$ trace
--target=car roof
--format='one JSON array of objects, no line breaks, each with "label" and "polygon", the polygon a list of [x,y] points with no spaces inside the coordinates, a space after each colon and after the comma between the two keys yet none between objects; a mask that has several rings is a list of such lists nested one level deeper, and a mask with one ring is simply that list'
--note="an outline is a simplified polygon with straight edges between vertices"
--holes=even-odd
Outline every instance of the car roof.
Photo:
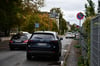
[{"label": "car roof", "polygon": [[42,33],[47,34],[45,33],[49,34],[53,34],[56,40],[57,38],[55,37],[59,34],[57,32],[51,31],[36,31],[33,33]]},{"label": "car roof", "polygon": [[20,31],[23,33],[28,33],[30,32]]},{"label": "car roof", "polygon": [[57,35],[57,32],[51,31],[36,31],[33,33],[48,33],[52,34]]}]

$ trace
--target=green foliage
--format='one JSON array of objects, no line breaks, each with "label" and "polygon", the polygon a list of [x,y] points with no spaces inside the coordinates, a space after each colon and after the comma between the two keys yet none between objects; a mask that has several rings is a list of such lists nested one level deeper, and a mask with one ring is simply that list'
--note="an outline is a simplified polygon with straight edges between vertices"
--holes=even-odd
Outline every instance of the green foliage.
[{"label": "green foliage", "polygon": [[[29,18],[27,16],[31,14],[32,16],[34,12],[38,12],[38,9],[44,5],[44,0],[42,0],[32,1],[36,4],[32,5],[34,4],[28,2],[26,3],[21,1],[23,0],[0,0],[0,22],[1,26],[0,27],[0,31],[6,32],[5,33],[5,35],[9,35],[10,31],[11,28],[15,28],[16,26],[20,31],[22,26],[23,28],[24,23],[27,23],[25,22],[30,20],[26,18]],[[28,28],[30,28],[29,26]]]},{"label": "green foliage", "polygon": [[53,26],[52,31],[54,31],[58,32],[58,28],[56,23],[54,22],[53,21]]},{"label": "green foliage", "polygon": [[21,6],[21,0],[0,0],[0,25],[1,23],[0,30],[4,32],[5,32],[6,35],[9,35],[10,30],[15,24],[19,24],[19,21],[15,21],[17,20],[17,14],[20,10],[20,7],[18,6]]},{"label": "green foliage", "polygon": [[68,28],[66,26],[66,20],[63,18],[61,18],[60,21],[59,25],[60,23],[59,28],[59,29],[61,32],[61,34],[64,34],[66,32]]},{"label": "green foliage", "polygon": [[84,61],[83,56],[80,56],[78,59],[78,66],[84,66]]},{"label": "green foliage", "polygon": [[95,9],[94,4],[92,0],[87,0],[88,4],[89,5],[85,4],[85,11],[86,17],[93,16],[95,15]]},{"label": "green foliage", "polygon": [[87,57],[88,59],[87,60],[85,59],[86,62],[85,65],[88,66],[90,65],[90,34],[91,30],[90,32],[91,28],[90,30],[91,25],[89,24],[91,24],[91,20],[95,15],[94,6],[92,1],[90,0],[91,1],[88,0],[89,4],[88,8],[86,5],[86,18],[83,24],[83,27],[84,31],[83,32],[84,36],[88,36],[84,38],[88,39],[87,40],[87,42],[88,46],[87,44],[88,48]]},{"label": "green foliage", "polygon": [[37,15],[33,16],[32,15],[28,15],[26,16],[27,20],[26,19],[25,24],[22,26],[22,30],[30,32],[34,32],[34,28],[36,27],[34,27],[36,22],[39,22],[40,19],[39,18]]},{"label": "green foliage", "polygon": [[88,47],[87,56],[88,59],[85,59],[85,63],[86,61],[85,65],[88,66],[89,66],[90,62],[90,31],[91,33],[90,29],[91,31],[90,27],[91,19],[94,17],[87,17],[83,24],[84,32],[83,31],[84,36],[88,36],[86,37],[85,37],[87,44]]},{"label": "green foliage", "polygon": [[[23,7],[26,12],[30,12],[28,11],[35,12],[39,12],[39,8],[43,7],[44,5],[44,0],[32,0],[34,1],[30,0],[26,0],[28,1],[26,2],[27,1],[23,2]],[[30,3],[30,1],[31,1],[31,2]],[[34,4],[33,5],[33,3],[34,3]]]},{"label": "green foliage", "polygon": [[63,18],[63,14],[60,8],[53,8],[49,11],[52,12],[54,11],[59,14],[59,34],[63,34],[67,31],[68,27],[67,29],[66,25],[67,24],[65,19]]},{"label": "green foliage", "polygon": [[90,34],[90,27],[91,19],[94,17],[87,17],[83,24],[84,32],[85,35],[89,36]]},{"label": "green foliage", "polygon": [[76,29],[76,27],[74,23],[72,26],[71,24],[71,31],[75,31]]},{"label": "green foliage", "polygon": [[[22,27],[22,30],[27,31],[32,33],[33,32],[37,30],[45,30],[54,31],[58,32],[57,26],[55,22],[49,18],[48,14],[44,13],[40,13],[42,12],[38,13],[34,13],[33,15],[27,15],[26,17],[27,19],[25,23]],[[39,24],[39,28],[35,28],[35,23],[38,23]]]},{"label": "green foliage", "polygon": [[78,29],[76,24],[72,24],[74,25],[71,25],[71,29],[70,32],[79,31],[79,27]]},{"label": "green foliage", "polygon": [[81,48],[81,46],[79,45],[74,45],[75,48]]},{"label": "green foliage", "polygon": [[90,66],[90,34],[91,30],[90,32],[91,28],[90,30],[91,19],[95,16],[96,12],[95,14],[95,9],[94,4],[92,0],[87,0],[88,4],[89,5],[85,4],[85,10],[86,18],[82,26],[83,28],[83,33],[85,37],[84,37],[86,40],[88,48],[87,55],[87,59],[84,59],[85,62],[83,66]]}]

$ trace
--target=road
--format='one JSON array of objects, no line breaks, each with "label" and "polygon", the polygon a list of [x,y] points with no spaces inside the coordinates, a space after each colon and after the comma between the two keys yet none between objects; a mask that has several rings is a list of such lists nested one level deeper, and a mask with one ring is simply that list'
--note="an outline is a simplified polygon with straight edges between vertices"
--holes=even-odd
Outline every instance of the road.
[{"label": "road", "polygon": [[53,61],[52,59],[43,57],[37,58],[32,59],[34,60],[28,61],[26,58],[26,51],[24,50],[18,50],[10,51],[8,46],[8,42],[0,43],[0,66],[60,66],[61,62],[63,61],[64,57],[63,57],[66,51],[67,51],[66,48],[68,45],[69,44],[71,44],[72,40],[73,39],[65,39],[64,35],[63,37],[62,44],[62,56],[61,56],[59,61]]}]

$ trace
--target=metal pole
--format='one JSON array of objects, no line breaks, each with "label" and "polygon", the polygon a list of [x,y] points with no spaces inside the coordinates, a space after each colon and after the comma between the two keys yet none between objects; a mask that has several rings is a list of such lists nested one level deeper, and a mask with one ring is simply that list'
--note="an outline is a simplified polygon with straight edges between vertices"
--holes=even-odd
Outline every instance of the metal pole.
[{"label": "metal pole", "polygon": [[79,38],[80,45],[81,43],[81,20],[79,20],[79,22],[80,30],[79,28],[80,34],[80,40]]}]

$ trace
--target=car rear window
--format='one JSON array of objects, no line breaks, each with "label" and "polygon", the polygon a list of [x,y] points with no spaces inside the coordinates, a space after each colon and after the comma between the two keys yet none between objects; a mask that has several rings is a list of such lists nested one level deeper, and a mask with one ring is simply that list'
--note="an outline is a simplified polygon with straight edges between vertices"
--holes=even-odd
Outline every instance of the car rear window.
[{"label": "car rear window", "polygon": [[28,39],[28,37],[24,35],[20,36],[16,36],[16,35],[12,37],[12,40],[22,40],[23,41]]},{"label": "car rear window", "polygon": [[54,40],[54,36],[51,34],[40,34],[36,33],[38,34],[33,34],[33,37],[32,35],[31,40],[34,40],[37,39],[35,40],[40,39],[38,40],[42,39],[49,40]]}]

